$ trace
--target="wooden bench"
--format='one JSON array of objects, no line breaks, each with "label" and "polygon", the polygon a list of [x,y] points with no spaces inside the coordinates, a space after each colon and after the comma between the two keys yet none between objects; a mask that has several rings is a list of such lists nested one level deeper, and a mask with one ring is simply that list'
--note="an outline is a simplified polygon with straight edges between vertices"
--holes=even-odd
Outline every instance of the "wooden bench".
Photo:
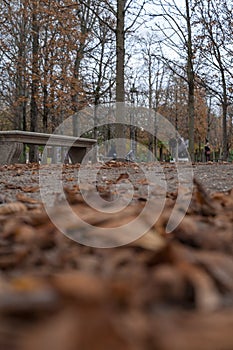
[{"label": "wooden bench", "polygon": [[70,136],[54,134],[39,133],[14,130],[9,131],[0,131],[0,164],[11,164],[17,162],[23,150],[23,144],[29,144],[46,146],[57,147],[55,146],[63,147],[67,148],[68,154],[73,164],[80,163],[87,152],[96,144],[96,140],[92,139],[83,138],[79,138]]}]

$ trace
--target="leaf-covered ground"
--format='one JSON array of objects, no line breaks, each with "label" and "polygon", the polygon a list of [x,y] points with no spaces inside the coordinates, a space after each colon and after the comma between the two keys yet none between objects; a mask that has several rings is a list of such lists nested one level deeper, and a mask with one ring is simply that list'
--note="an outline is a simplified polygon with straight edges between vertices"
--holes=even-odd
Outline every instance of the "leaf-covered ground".
[{"label": "leaf-covered ground", "polygon": [[[155,213],[163,195],[159,179],[165,177],[167,183],[166,200],[162,214],[147,234],[125,246],[109,249],[93,248],[79,244],[63,235],[53,224],[44,210],[40,196],[37,165],[14,165],[0,168],[0,349],[13,350],[49,349],[64,350],[151,350],[232,350],[233,342],[233,164],[204,164],[194,165],[194,187],[191,204],[182,222],[172,233],[167,234],[165,229],[177,197],[177,175],[174,164],[148,165],[147,170],[155,170],[159,181],[151,184],[136,164],[109,163],[99,167],[96,186],[101,196],[109,201],[114,197],[117,188],[127,198],[127,181],[132,180],[134,192],[132,201],[120,214],[110,215],[99,213],[89,207],[81,196],[77,178],[78,166],[64,166],[63,173],[64,193],[74,213],[81,214],[92,225],[99,227],[117,227],[120,223],[130,221],[137,217],[148,201],[148,185],[154,201],[151,216]],[[67,228],[70,224],[69,214],[63,208],[64,198],[56,193],[53,212]],[[54,174],[53,166],[44,166],[50,180]],[[91,176],[87,177],[85,192],[91,191]],[[82,232],[82,226],[76,226],[76,232]]]}]

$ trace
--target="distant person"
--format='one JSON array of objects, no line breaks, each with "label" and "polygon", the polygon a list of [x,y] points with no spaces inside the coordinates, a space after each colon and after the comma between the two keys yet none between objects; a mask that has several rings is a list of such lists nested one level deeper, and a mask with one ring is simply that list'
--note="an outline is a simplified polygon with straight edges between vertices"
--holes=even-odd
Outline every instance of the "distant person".
[{"label": "distant person", "polygon": [[112,157],[114,161],[115,160],[116,160],[117,157],[116,148],[114,144],[110,146],[112,147],[111,148],[109,152],[108,153],[108,157]]},{"label": "distant person", "polygon": [[206,162],[209,162],[210,160],[210,147],[208,142],[207,142],[204,149],[205,151],[205,158]]}]

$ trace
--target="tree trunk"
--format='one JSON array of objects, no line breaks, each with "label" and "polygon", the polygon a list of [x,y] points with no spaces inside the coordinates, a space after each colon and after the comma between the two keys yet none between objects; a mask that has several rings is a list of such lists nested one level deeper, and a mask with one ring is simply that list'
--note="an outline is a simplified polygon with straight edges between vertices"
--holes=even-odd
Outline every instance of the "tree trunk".
[{"label": "tree trunk", "polygon": [[[32,25],[32,70],[31,93],[30,116],[31,117],[30,122],[30,131],[34,132],[37,131],[38,117],[38,107],[37,102],[39,86],[39,28],[37,16],[37,5],[33,2]],[[38,147],[33,145],[30,147],[29,158],[29,162],[38,162]]]},{"label": "tree trunk", "polygon": [[227,104],[227,100],[226,102],[224,98],[224,100],[222,104],[222,114],[223,112],[222,121],[222,145],[223,155],[222,153],[223,160],[227,161],[228,157],[228,145],[227,128],[227,111],[228,107]]},{"label": "tree trunk", "polygon": [[125,32],[124,28],[125,24],[125,0],[118,0],[117,5],[117,19],[116,40],[116,56],[117,54],[116,61],[117,59],[116,66],[116,101],[119,102],[123,102],[125,101],[124,80],[124,70],[125,48]]},{"label": "tree trunk", "polygon": [[187,46],[188,53],[187,62],[187,68],[188,90],[188,107],[189,129],[189,151],[191,159],[194,161],[194,126],[195,110],[194,101],[195,103],[194,92],[194,80],[193,59],[192,38],[191,24],[190,11],[189,4],[189,0],[186,0],[186,13],[187,29],[188,33]]},{"label": "tree trunk", "polygon": [[80,69],[81,61],[83,58],[84,47],[85,47],[83,43],[80,43],[80,47],[76,54],[76,57],[74,67],[73,81],[72,92],[72,107],[74,114],[72,118],[73,130],[73,136],[78,136],[79,128],[78,114],[79,106],[79,83]]},{"label": "tree trunk", "polygon": [[[152,103],[153,91],[152,72],[152,58],[150,52],[148,52],[148,78],[149,96],[149,105],[150,113],[152,114],[151,118],[155,117],[154,116],[154,114],[152,111]],[[154,149],[154,155],[156,158],[156,139],[155,132],[152,131],[152,134],[149,134],[148,141],[149,159],[147,160],[152,161],[152,157],[153,147]],[[155,124],[154,127],[155,129]]]},{"label": "tree trunk", "polygon": [[222,153],[223,160],[227,161],[228,157],[228,146],[227,127],[227,115],[228,105],[227,90],[225,76],[224,69],[221,64],[221,61],[220,63],[220,68],[222,79],[223,90],[222,109],[222,145],[223,155]]},{"label": "tree trunk", "polygon": [[26,119],[27,91],[27,87],[26,80],[27,82],[26,71],[26,34],[27,36],[26,29],[27,24],[26,9],[26,5],[23,0],[21,4],[23,10],[20,16],[19,21],[19,39],[17,42],[17,50],[18,52],[16,66],[16,97],[15,95],[16,101],[16,106],[14,122],[14,128],[21,130],[26,130]]},{"label": "tree trunk", "polygon": [[48,99],[49,95],[48,90],[48,82],[49,68],[48,70],[49,61],[48,52],[49,54],[48,47],[48,29],[46,26],[45,33],[44,44],[45,48],[44,57],[44,70],[43,89],[43,118],[42,116],[43,122],[43,130],[45,133],[48,132],[48,117],[49,116]]},{"label": "tree trunk", "polygon": [[[124,109],[123,104],[125,100],[124,74],[125,56],[125,6],[126,0],[117,0],[117,17],[116,40],[116,95],[117,109],[116,114],[117,120],[116,129],[115,127],[116,138],[121,139],[125,138],[124,133],[125,129],[123,123],[124,125]],[[117,157],[123,157],[126,153],[126,146],[123,142],[119,141],[120,142],[116,142]]]}]

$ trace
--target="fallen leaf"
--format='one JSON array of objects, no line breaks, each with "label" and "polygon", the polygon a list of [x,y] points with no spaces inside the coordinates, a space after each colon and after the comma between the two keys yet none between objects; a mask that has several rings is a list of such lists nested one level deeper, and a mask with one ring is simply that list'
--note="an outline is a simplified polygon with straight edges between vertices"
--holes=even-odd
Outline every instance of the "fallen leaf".
[{"label": "fallen leaf", "polygon": [[25,187],[20,187],[20,189],[24,192],[30,192],[28,193],[38,192],[40,188],[38,187],[40,186],[23,186]]},{"label": "fallen leaf", "polygon": [[39,200],[29,197],[19,192],[16,195],[16,199],[19,201],[24,203],[37,204],[42,203]]},{"label": "fallen leaf", "polygon": [[19,212],[26,212],[27,210],[27,208],[23,203],[19,202],[11,202],[13,203],[9,203],[0,205],[0,215],[7,215]]}]

